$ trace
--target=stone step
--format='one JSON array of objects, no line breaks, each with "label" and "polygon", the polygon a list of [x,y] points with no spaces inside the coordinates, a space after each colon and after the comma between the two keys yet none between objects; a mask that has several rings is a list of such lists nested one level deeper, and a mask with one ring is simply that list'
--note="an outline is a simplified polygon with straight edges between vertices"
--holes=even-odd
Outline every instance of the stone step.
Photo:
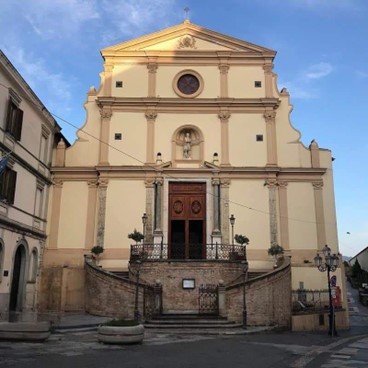
[{"label": "stone step", "polygon": [[110,273],[114,273],[113,274],[120,277],[129,279],[129,272],[127,271],[113,271]]},{"label": "stone step", "polygon": [[226,329],[226,330],[234,328],[241,328],[243,324],[237,323],[222,325],[214,324],[190,323],[192,324],[187,323],[165,324],[151,324],[146,322],[144,325],[145,328],[150,329],[168,330],[179,329],[177,330],[186,329],[196,330],[211,329]]},{"label": "stone step", "polygon": [[175,319],[168,320],[170,319],[165,319],[163,320],[149,320],[145,323],[148,325],[160,325],[164,326],[175,325],[202,325],[211,326],[211,325],[219,327],[220,326],[231,326],[235,324],[235,322],[226,320],[213,320],[199,319],[195,320],[191,319],[183,319],[179,320]]},{"label": "stone step", "polygon": [[226,319],[228,318],[209,314],[176,314],[170,313],[172,314],[160,314],[162,315],[152,317],[152,320],[167,320],[165,319],[172,320],[196,320],[200,319],[205,320],[228,320]]}]

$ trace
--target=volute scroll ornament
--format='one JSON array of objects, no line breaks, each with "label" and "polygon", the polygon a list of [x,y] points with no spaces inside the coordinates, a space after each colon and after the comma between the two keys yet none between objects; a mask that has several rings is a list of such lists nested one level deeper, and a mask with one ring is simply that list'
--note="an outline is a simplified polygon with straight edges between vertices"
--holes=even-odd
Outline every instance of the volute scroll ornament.
[{"label": "volute scroll ornament", "polygon": [[221,182],[219,178],[212,178],[211,183],[213,186],[217,186],[220,185]]},{"label": "volute scroll ornament", "polygon": [[220,182],[221,186],[225,188],[230,186],[231,182],[231,180],[227,178],[223,178],[219,180],[221,181]]},{"label": "volute scroll ornament", "polygon": [[98,181],[98,185],[101,189],[106,188],[107,188],[109,181],[107,178],[99,178]]},{"label": "volute scroll ornament", "polygon": [[277,180],[275,179],[268,179],[265,181],[265,185],[269,188],[275,188],[278,184]]},{"label": "volute scroll ornament", "polygon": [[219,67],[220,73],[223,74],[227,74],[229,70],[229,65],[225,64],[220,64]]},{"label": "volute scroll ornament", "polygon": [[63,185],[63,180],[59,179],[54,179],[52,182],[55,187],[62,187]]},{"label": "volute scroll ornament", "polygon": [[146,178],[144,181],[146,189],[147,188],[151,188],[153,187],[155,183],[155,179],[153,178]]},{"label": "volute scroll ornament", "polygon": [[278,186],[281,188],[286,188],[288,186],[288,182],[284,181],[278,181]]},{"label": "volute scroll ornament", "polygon": [[158,64],[156,63],[149,63],[147,64],[147,68],[149,72],[150,73],[156,73],[158,68]]},{"label": "volute scroll ornament", "polygon": [[273,64],[265,64],[263,67],[263,68],[266,73],[271,73],[273,69],[274,65],[273,67]]}]

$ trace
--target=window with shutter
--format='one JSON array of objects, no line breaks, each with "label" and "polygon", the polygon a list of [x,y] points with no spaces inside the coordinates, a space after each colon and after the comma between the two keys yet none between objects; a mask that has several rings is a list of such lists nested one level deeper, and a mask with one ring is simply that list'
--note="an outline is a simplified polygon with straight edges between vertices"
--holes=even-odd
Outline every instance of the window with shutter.
[{"label": "window with shutter", "polygon": [[13,204],[14,203],[16,184],[17,172],[14,171],[9,168],[6,168],[4,172],[0,175],[0,199],[4,201],[9,204]]},{"label": "window with shutter", "polygon": [[6,131],[13,136],[16,140],[20,141],[21,140],[21,136],[23,117],[23,112],[18,106],[12,99],[9,99],[8,110],[6,124]]}]

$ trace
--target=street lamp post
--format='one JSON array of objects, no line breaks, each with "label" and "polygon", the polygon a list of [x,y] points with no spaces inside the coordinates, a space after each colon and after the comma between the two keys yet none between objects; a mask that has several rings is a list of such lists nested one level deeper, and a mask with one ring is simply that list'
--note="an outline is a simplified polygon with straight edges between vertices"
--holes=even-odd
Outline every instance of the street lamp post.
[{"label": "street lamp post", "polygon": [[319,271],[323,272],[327,271],[328,284],[329,300],[329,329],[328,334],[332,336],[337,336],[337,330],[336,332],[335,322],[334,307],[332,302],[331,281],[330,276],[330,272],[334,272],[338,266],[339,257],[335,254],[331,254],[331,249],[326,244],[322,250],[323,255],[324,259],[317,253],[316,257],[314,259],[315,266],[319,269]]},{"label": "street lamp post", "polygon": [[234,228],[235,220],[236,220],[233,214],[232,213],[229,219],[232,229],[232,249],[233,253],[235,249],[234,242]]},{"label": "street lamp post", "polygon": [[246,329],[247,327],[247,316],[246,297],[246,276],[248,268],[248,262],[245,260],[241,261],[241,262],[243,277],[243,328]]}]

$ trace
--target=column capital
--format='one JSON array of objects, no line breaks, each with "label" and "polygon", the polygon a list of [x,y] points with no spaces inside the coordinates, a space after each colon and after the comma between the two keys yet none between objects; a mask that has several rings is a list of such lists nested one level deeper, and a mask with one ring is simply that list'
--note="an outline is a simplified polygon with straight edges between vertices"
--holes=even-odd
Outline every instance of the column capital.
[{"label": "column capital", "polygon": [[95,180],[91,180],[87,181],[87,184],[89,188],[95,188],[97,187],[99,183],[97,179],[93,179]]},{"label": "column capital", "polygon": [[105,63],[104,66],[104,71],[107,72],[112,72],[114,67],[114,64],[110,63]]},{"label": "column capital", "polygon": [[221,184],[221,180],[218,178],[213,178],[211,179],[211,183],[213,186],[217,186]]},{"label": "column capital", "polygon": [[54,179],[52,182],[55,188],[56,187],[61,188],[63,185],[63,180],[59,179]]},{"label": "column capital", "polygon": [[266,123],[269,123],[274,122],[276,115],[276,111],[272,110],[273,111],[267,111],[264,113],[264,117],[266,121]]},{"label": "column capital", "polygon": [[227,122],[229,119],[231,115],[229,111],[222,111],[218,114],[218,118],[222,121],[220,122]]},{"label": "column capital", "polygon": [[274,65],[271,63],[269,64],[265,64],[264,63],[263,68],[266,73],[271,73],[273,69]]},{"label": "column capital", "polygon": [[279,188],[287,189],[285,188],[288,186],[288,182],[284,181],[278,181],[278,184]]},{"label": "column capital", "polygon": [[150,188],[154,187],[155,181],[156,181],[155,178],[147,178],[144,180],[145,186],[146,188]]},{"label": "column capital", "polygon": [[148,121],[154,121],[157,117],[157,112],[153,110],[149,110],[145,112],[145,116]]},{"label": "column capital", "polygon": [[164,181],[163,177],[158,177],[156,178],[155,179],[155,184],[159,185],[163,185]]},{"label": "column capital", "polygon": [[112,111],[111,107],[104,107],[100,108],[100,114],[102,119],[110,119],[112,115]]},{"label": "column capital", "polygon": [[316,190],[322,190],[324,185],[323,181],[314,181],[316,182],[312,182],[313,188]]},{"label": "column capital", "polygon": [[156,73],[158,68],[158,64],[156,63],[149,62],[147,65],[147,70],[148,68],[149,73]]},{"label": "column capital", "polygon": [[223,187],[229,187],[231,183],[231,180],[227,178],[224,178],[220,179],[220,185]]},{"label": "column capital", "polygon": [[275,188],[278,184],[277,179],[266,179],[265,184],[265,186],[268,186],[268,188]]},{"label": "column capital", "polygon": [[227,64],[219,64],[218,67],[220,71],[221,74],[227,74],[229,70],[229,65]]},{"label": "column capital", "polygon": [[108,185],[109,181],[107,178],[99,178],[98,180],[98,184],[99,188],[104,189],[106,189]]}]

